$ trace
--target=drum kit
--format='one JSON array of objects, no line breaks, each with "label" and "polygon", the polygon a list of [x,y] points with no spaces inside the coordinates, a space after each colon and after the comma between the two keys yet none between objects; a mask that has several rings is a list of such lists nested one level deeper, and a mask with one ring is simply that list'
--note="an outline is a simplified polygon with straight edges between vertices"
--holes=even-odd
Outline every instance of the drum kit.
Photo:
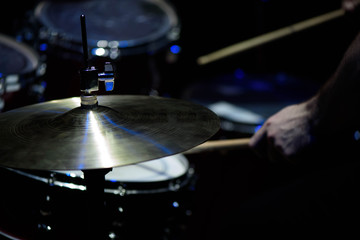
[{"label": "drum kit", "polygon": [[[195,173],[184,153],[190,153],[247,146],[250,139],[240,139],[217,142],[208,141],[219,129],[220,123],[215,106],[209,109],[193,102],[172,98],[158,97],[161,90],[161,73],[175,60],[178,48],[167,49],[180,37],[180,23],[171,5],[162,0],[147,0],[101,1],[89,0],[85,1],[58,1],[40,2],[15,38],[0,34],[0,112],[0,173],[1,180],[20,179],[23,191],[4,186],[6,190],[18,200],[26,193],[31,210],[22,201],[17,209],[0,209],[0,214],[12,219],[25,212],[25,217],[31,221],[9,228],[14,234],[0,228],[0,235],[13,239],[46,239],[69,238],[69,233],[77,231],[73,238],[110,239],[135,239],[137,234],[152,239],[165,239],[164,231],[168,233],[169,225],[157,223],[163,217],[165,222],[177,217],[167,207],[179,208],[182,197],[171,195],[190,186]],[[282,37],[290,33],[274,34],[253,39],[220,53],[199,58],[199,64],[203,65],[221,58]],[[251,135],[264,118],[247,114],[242,110],[240,115],[250,117],[252,121],[246,124],[246,134]],[[305,23],[309,27],[342,15],[341,11]],[[155,237],[150,234],[156,224],[160,225],[161,233],[156,232]],[[0,205],[8,206],[12,200],[3,198]],[[86,31],[85,14],[88,20],[88,31]],[[198,92],[205,92],[201,85]],[[21,233],[28,229],[29,235]],[[0,224],[7,226],[0,218]]]},{"label": "drum kit", "polygon": [[[80,219],[85,227],[80,230],[85,237],[93,239],[116,238],[110,236],[105,221],[105,194],[123,195],[158,193],[178,190],[190,180],[186,177],[192,174],[187,160],[181,153],[206,141],[218,131],[219,125],[218,116],[203,106],[182,100],[155,96],[133,95],[97,95],[101,87],[98,82],[104,83],[106,92],[117,88],[116,77],[111,63],[106,62],[103,73],[89,63],[87,34],[84,15],[80,15],[83,56],[85,68],[80,69],[80,88],[81,96],[43,102],[17,108],[0,113],[0,164],[5,172],[42,182],[49,186],[58,186],[85,191],[84,205],[86,209]],[[98,22],[93,21],[89,30],[89,45],[92,49],[89,53],[99,55],[101,49],[114,61],[122,54],[133,51],[155,51],[163,47],[175,33],[168,30],[178,23],[174,17],[162,16],[162,10],[172,13],[171,8],[161,1],[114,1],[136,11],[147,9],[149,15],[137,13],[136,24],[140,27],[146,27],[151,32],[139,31],[146,36],[133,37],[134,33],[118,37],[124,41],[113,41],[101,40],[103,35],[95,37],[101,41],[94,42],[92,32]],[[35,71],[39,74],[39,56],[22,43],[14,43],[4,36],[0,36],[5,48],[22,48],[27,55],[24,66],[15,63],[14,67],[23,67],[25,74]],[[51,24],[52,19],[59,11],[58,3],[41,3],[37,8],[36,13],[43,17],[40,19],[58,31],[59,27]],[[1,79],[3,106],[7,105],[6,97],[14,84],[21,86],[22,80],[18,77],[13,82],[10,69]],[[58,47],[64,47],[64,43],[71,43],[72,52],[77,52],[79,39],[70,34],[65,37],[54,33],[49,41]],[[153,182],[160,185],[156,188],[147,186],[143,189],[124,187],[124,183],[137,183]],[[73,6],[69,9],[81,9],[76,5],[83,4],[90,9],[96,9],[95,2],[65,3]],[[105,25],[116,25],[116,19],[110,20]],[[22,85],[28,87],[36,81],[30,80]],[[102,9],[102,13],[113,10],[109,5],[107,9]],[[164,28],[151,24],[152,20],[159,25],[166,25]],[[50,230],[53,226],[47,224],[44,230]],[[72,30],[73,26],[65,25],[61,26]],[[39,48],[44,47],[43,43],[38,42]],[[131,13],[123,16],[131,19]],[[42,215],[46,216],[47,212],[42,209]],[[173,206],[180,204],[174,200]]]}]

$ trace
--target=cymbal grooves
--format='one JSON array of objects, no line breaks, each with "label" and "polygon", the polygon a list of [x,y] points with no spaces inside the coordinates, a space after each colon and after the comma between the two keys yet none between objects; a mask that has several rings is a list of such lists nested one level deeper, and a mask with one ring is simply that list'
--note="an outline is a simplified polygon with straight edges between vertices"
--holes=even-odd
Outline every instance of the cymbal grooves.
[{"label": "cymbal grooves", "polygon": [[99,106],[91,110],[79,107],[79,98],[57,100],[25,107],[0,114],[0,164],[7,167],[46,170],[65,170],[107,168],[137,163],[180,153],[204,142],[219,129],[219,121],[216,115],[206,108],[186,101],[158,97],[140,96],[125,96],[110,95],[106,96],[98,96]]}]

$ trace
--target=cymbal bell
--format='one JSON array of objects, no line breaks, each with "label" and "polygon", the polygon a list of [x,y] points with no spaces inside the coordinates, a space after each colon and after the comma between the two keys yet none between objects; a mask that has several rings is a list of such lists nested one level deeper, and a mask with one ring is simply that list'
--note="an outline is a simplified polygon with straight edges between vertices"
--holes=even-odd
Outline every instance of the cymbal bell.
[{"label": "cymbal bell", "polygon": [[98,97],[99,106],[91,110],[80,107],[80,98],[70,98],[31,105],[0,114],[0,165],[13,168],[44,170],[81,170],[109,168],[132,164],[180,153],[202,143],[216,133],[219,128],[219,119],[214,113],[202,106],[181,100],[168,98],[144,96],[107,95]]}]

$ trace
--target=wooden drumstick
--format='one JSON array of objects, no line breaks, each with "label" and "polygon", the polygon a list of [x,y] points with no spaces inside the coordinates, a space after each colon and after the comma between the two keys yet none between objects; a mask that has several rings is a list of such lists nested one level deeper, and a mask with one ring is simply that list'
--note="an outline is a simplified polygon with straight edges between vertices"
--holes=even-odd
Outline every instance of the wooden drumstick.
[{"label": "wooden drumstick", "polygon": [[199,65],[204,65],[221,59],[250,49],[264,44],[284,37],[291,34],[307,29],[326,22],[335,19],[344,15],[346,10],[342,9],[339,9],[316,17],[305,20],[295,24],[290,25],[286,27],[264,34],[258,36],[224,48],[198,58],[197,61]]},{"label": "wooden drumstick", "polygon": [[208,141],[189,150],[183,153],[186,154],[193,154],[212,151],[221,150],[245,148],[249,147],[249,144],[250,138],[238,138],[240,139],[220,140],[214,140]]}]

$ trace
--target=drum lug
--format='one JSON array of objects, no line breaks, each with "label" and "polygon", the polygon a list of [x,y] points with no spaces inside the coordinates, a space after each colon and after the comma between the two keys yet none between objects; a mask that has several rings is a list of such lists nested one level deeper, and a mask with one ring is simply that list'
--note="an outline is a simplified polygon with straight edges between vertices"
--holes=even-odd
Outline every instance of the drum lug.
[{"label": "drum lug", "polygon": [[116,193],[120,196],[125,196],[126,194],[126,189],[122,186],[120,185],[117,190]]},{"label": "drum lug", "polygon": [[41,206],[40,212],[41,216],[45,217],[53,215],[52,214],[52,213],[50,205],[51,204],[50,201],[50,195],[46,195],[45,199],[45,203],[44,201],[42,208]]},{"label": "drum lug", "polygon": [[178,178],[175,182],[170,182],[169,184],[169,188],[171,191],[175,191],[174,192],[179,190],[181,186],[181,182]]},{"label": "drum lug", "polygon": [[180,33],[181,29],[178,27],[173,28],[167,35],[167,38],[171,41],[175,41],[179,39],[180,37]]},{"label": "drum lug", "polygon": [[36,70],[36,76],[39,77],[44,76],[46,72],[47,64],[45,63],[41,63],[37,69]]},{"label": "drum lug", "polygon": [[49,187],[50,186],[51,187],[52,185],[53,187],[56,180],[55,175],[56,175],[53,171],[52,173],[51,171],[50,176],[47,183]]},{"label": "drum lug", "polygon": [[37,234],[42,237],[50,237],[50,234],[52,234],[52,228],[51,223],[53,219],[53,214],[52,209],[51,198],[49,194],[46,194],[44,202],[40,208],[39,210],[40,218],[37,224]]}]

